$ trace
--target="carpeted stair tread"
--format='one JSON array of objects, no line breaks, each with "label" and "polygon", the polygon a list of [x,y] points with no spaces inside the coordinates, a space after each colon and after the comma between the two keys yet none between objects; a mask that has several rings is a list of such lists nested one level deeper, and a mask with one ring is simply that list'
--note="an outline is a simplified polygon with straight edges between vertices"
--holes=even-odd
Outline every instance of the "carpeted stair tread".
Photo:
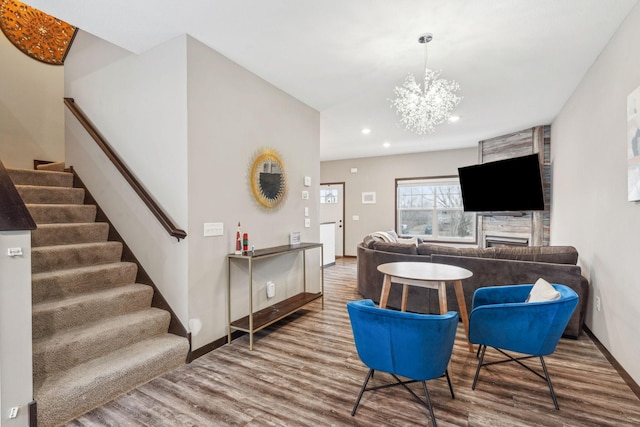
[{"label": "carpeted stair tread", "polygon": [[33,339],[38,339],[55,333],[59,331],[98,321],[107,317],[121,315],[147,308],[151,305],[153,294],[153,288],[147,285],[139,284],[132,284],[114,288],[102,290],[61,300],[45,302],[33,305],[32,316],[32,323]]},{"label": "carpeted stair tread", "polygon": [[144,339],[167,333],[171,315],[166,311],[151,307],[146,309],[102,320],[73,328],[38,339],[33,339],[33,369],[34,381],[38,382],[44,375],[49,375],[69,369],[74,366]]},{"label": "carpeted stair tread", "polygon": [[65,162],[63,161],[57,161],[59,162],[45,163],[44,163],[37,165],[36,169],[39,171],[60,171],[58,172],[64,171],[65,167]]},{"label": "carpeted stair tread", "polygon": [[50,427],[66,422],[127,392],[185,363],[189,345],[187,339],[170,334],[164,334],[128,346],[50,377],[36,387],[35,397],[38,411],[38,426],[43,427]]},{"label": "carpeted stair tread", "polygon": [[36,247],[56,245],[63,245],[84,243],[101,242],[107,241],[109,230],[109,223],[90,222],[88,223],[48,224],[39,224],[36,230],[32,231],[31,236],[31,247]]},{"label": "carpeted stair tread", "polygon": [[88,243],[68,245],[36,247],[32,249],[32,273],[37,273],[67,269],[99,264],[113,263],[119,261],[122,255],[122,243],[113,241]]},{"label": "carpeted stair tread", "polygon": [[138,269],[136,263],[124,262],[117,262],[104,264],[33,274],[32,279],[32,300],[34,304],[46,301],[57,300],[62,298],[71,297],[102,289],[121,286],[135,282]]},{"label": "carpeted stair tread", "polygon": [[97,210],[96,205],[62,204],[25,204],[36,224],[59,223],[86,223],[95,221]]},{"label": "carpeted stair tread", "polygon": [[169,311],[151,307],[154,292],[151,286],[136,283],[138,264],[122,261],[123,243],[109,240],[109,224],[95,222],[98,209],[96,205],[85,205],[85,190],[74,187],[74,175],[64,171],[64,162],[38,166],[39,171],[11,169],[10,176],[38,227],[32,232],[31,253],[32,275],[32,357],[34,396],[37,403],[37,420],[40,427],[58,426],[186,362],[189,349],[188,339],[167,333],[172,316]]},{"label": "carpeted stair tread", "polygon": [[83,204],[85,192],[83,188],[64,187],[55,187],[26,185],[17,185],[15,186],[25,204]]},{"label": "carpeted stair tread", "polygon": [[65,172],[49,171],[40,171],[25,169],[6,169],[14,185],[48,186],[59,187],[73,187],[73,174]]}]

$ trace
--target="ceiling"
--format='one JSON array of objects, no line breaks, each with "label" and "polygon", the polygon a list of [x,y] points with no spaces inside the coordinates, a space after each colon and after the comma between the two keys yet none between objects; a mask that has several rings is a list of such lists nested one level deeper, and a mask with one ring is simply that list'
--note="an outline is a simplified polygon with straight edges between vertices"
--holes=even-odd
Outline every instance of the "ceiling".
[{"label": "ceiling", "polygon": [[[138,53],[186,33],[310,106],[321,112],[320,158],[330,160],[473,147],[481,140],[538,125],[550,124],[637,0],[261,0],[56,0],[27,0],[28,4],[119,46]],[[426,32],[433,33],[434,39],[428,46],[428,67],[441,71],[443,78],[457,80],[463,99],[454,112],[461,117],[458,122],[439,125],[435,133],[420,137],[398,127],[396,114],[390,107],[394,86],[400,85],[409,72],[422,79],[425,47],[417,42],[418,36]],[[365,126],[372,130],[367,136],[360,132]]]}]

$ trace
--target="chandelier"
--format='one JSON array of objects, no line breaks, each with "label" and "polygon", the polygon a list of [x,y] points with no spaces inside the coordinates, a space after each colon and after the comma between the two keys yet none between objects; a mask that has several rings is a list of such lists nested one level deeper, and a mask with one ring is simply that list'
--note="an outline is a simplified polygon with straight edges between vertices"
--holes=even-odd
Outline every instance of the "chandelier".
[{"label": "chandelier", "polygon": [[452,80],[447,80],[439,78],[441,72],[428,69],[426,65],[427,59],[427,44],[434,38],[430,32],[420,36],[418,41],[425,45],[425,62],[424,87],[417,83],[414,77],[411,73],[407,76],[402,86],[394,87],[394,93],[398,98],[391,100],[391,108],[395,108],[397,113],[400,117],[400,123],[404,125],[406,129],[421,135],[434,132],[436,126],[449,119],[451,112],[458,104],[462,98],[454,93],[459,90],[459,84]]}]

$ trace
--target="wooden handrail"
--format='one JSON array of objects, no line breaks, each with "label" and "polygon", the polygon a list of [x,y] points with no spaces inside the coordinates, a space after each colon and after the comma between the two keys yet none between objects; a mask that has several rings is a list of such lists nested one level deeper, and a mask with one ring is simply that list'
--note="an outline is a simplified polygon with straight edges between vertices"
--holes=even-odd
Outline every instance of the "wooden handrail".
[{"label": "wooden handrail", "polygon": [[129,170],[125,164],[119,157],[103,136],[101,135],[93,124],[76,104],[73,98],[64,98],[64,103],[87,131],[120,173],[152,213],[171,236],[176,237],[178,240],[183,239],[188,235],[185,231],[176,227],[168,216]]},{"label": "wooden handrail", "polygon": [[0,231],[36,230],[36,224],[9,176],[2,162],[0,160]]}]

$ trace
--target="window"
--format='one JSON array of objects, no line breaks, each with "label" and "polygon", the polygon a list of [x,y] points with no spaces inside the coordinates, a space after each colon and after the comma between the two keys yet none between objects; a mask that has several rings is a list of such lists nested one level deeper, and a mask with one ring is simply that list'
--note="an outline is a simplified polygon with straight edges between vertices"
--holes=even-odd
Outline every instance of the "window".
[{"label": "window", "polygon": [[420,237],[426,240],[470,242],[476,242],[476,218],[475,213],[463,211],[462,198],[458,177],[447,177],[445,178],[402,179],[396,180],[397,221],[396,230],[399,235]]},{"label": "window", "polygon": [[323,204],[331,204],[338,203],[338,190],[336,189],[321,189],[320,192],[320,203]]}]

